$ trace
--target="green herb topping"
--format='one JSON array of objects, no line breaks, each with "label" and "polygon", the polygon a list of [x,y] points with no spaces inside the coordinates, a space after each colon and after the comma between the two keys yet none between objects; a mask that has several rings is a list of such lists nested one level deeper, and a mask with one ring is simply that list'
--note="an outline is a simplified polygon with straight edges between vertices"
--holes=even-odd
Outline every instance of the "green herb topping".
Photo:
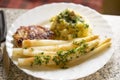
[{"label": "green herb topping", "polygon": [[67,9],[63,11],[57,15],[51,18],[51,22],[52,24],[50,28],[50,30],[51,30],[53,31],[55,36],[54,35],[54,39],[56,39],[69,40],[79,37],[84,37],[88,35],[89,33],[89,29],[90,29],[88,24],[86,22],[84,18],[80,15],[76,13],[72,10],[68,9]]},{"label": "green herb topping", "polygon": [[42,55],[38,56],[34,56],[34,60],[33,64],[38,65],[46,64],[50,62],[49,61],[51,57],[48,55],[44,56],[46,55]]},{"label": "green herb topping", "polygon": [[[86,52],[87,54],[86,50],[87,46],[88,46],[85,41],[86,40],[83,40],[79,42],[73,42],[73,45],[78,45],[78,46],[72,49],[64,51],[58,51],[55,53],[57,54],[52,57],[52,61],[56,63],[54,64],[61,66],[63,68],[65,68],[67,63],[73,59],[74,58],[79,58],[80,55],[84,55]],[[43,55],[38,55],[34,57],[34,63],[32,64],[39,65],[44,64],[48,64],[51,58],[49,55],[44,55],[44,53],[40,53]]]}]

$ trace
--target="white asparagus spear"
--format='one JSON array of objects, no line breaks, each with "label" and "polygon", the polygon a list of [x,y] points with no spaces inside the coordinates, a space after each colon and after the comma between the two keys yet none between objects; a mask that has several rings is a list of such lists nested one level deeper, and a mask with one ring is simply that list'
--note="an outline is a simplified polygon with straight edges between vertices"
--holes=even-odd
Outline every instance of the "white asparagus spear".
[{"label": "white asparagus spear", "polygon": [[[58,40],[49,40],[43,39],[45,40],[24,40],[22,43],[22,47],[25,48],[39,46],[47,46],[54,45],[65,44],[69,42],[70,41]],[[83,38],[77,38],[73,40],[78,41],[80,41],[78,40],[85,39],[86,41],[90,41],[95,39],[98,38],[98,35],[93,35]]]},{"label": "white asparagus spear", "polygon": [[43,40],[24,40],[22,43],[22,47],[25,48],[29,47],[42,46],[46,46],[47,45],[48,46],[53,45],[57,45],[61,44],[68,43],[68,41],[60,40],[49,40],[45,39]]},{"label": "white asparagus spear", "polygon": [[104,40],[100,43],[99,43],[98,47],[105,43],[112,41],[111,40],[111,38],[107,38]]},{"label": "white asparagus spear", "polygon": [[22,57],[23,57],[27,55],[28,56],[32,56],[36,54],[36,55],[43,52],[48,53],[48,52],[52,53],[50,52],[55,52],[59,50],[67,50],[73,48],[73,45],[70,43],[66,43],[68,44],[55,45],[51,46],[47,46],[35,47],[31,47],[26,49],[24,48],[13,48],[13,52],[12,57],[17,57],[15,58]]},{"label": "white asparagus spear", "polygon": [[12,58],[13,56],[13,58],[24,57],[23,53],[23,49],[21,48],[13,48]]},{"label": "white asparagus spear", "polygon": [[73,48],[75,46],[71,43],[65,43],[67,44],[54,45],[48,46],[44,46],[34,47],[30,47],[26,49],[23,49],[23,53],[26,53],[27,51],[27,53],[38,50],[43,51],[54,51],[63,50],[67,50]]}]

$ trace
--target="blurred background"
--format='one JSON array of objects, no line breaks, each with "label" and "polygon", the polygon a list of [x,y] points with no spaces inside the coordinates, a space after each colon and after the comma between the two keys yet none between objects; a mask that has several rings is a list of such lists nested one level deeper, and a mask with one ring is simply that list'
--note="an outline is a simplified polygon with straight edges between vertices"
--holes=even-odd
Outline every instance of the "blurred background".
[{"label": "blurred background", "polygon": [[119,15],[120,15],[120,0],[0,0],[0,8],[10,8],[25,9],[30,9],[35,7],[38,6],[49,3],[57,2],[55,3],[62,2],[71,3],[71,2],[73,3],[80,4],[90,7],[103,14]]}]

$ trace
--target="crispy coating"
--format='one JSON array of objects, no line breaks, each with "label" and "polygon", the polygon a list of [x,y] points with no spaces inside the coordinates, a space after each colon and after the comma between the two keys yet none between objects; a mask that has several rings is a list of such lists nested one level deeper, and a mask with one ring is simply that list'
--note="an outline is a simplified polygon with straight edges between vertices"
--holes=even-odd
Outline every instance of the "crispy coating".
[{"label": "crispy coating", "polygon": [[47,28],[36,25],[31,25],[33,26],[20,26],[20,29],[19,27],[13,36],[15,44],[17,47],[21,47],[22,46],[22,42],[23,40],[27,40],[40,39],[52,39],[54,35],[54,33]]}]

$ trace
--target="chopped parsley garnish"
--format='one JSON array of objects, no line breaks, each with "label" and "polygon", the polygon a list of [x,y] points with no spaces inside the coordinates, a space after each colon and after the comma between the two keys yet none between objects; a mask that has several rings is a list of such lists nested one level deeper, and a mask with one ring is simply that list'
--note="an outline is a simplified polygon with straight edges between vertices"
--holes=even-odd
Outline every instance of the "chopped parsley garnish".
[{"label": "chopped parsley garnish", "polygon": [[[50,30],[52,30],[54,33],[55,34],[54,39],[56,39],[69,40],[79,37],[84,37],[88,35],[89,34],[89,30],[87,29],[89,29],[89,25],[88,25],[83,17],[72,10],[68,9],[67,9],[63,11],[57,15],[51,18],[51,22],[52,24]],[[64,31],[65,30],[67,31]]]},{"label": "chopped parsley garnish", "polygon": [[34,56],[34,60],[33,64],[38,65],[46,64],[50,62],[49,61],[51,57],[48,55],[42,55],[38,56]]},{"label": "chopped parsley garnish", "polygon": [[[53,56],[52,61],[56,63],[54,64],[61,66],[62,67],[66,67],[66,64],[73,59],[73,56],[76,56],[76,58],[79,58],[80,55],[84,55],[86,53],[86,49],[88,45],[86,44],[85,40],[83,40],[81,41],[77,43],[78,42],[73,43],[74,45],[78,45],[78,46],[72,49],[64,51],[57,51],[55,56]],[[39,55],[34,57],[34,61],[33,64],[37,65],[48,64],[51,58],[49,55],[44,55],[44,53],[40,53],[43,55]]]}]

